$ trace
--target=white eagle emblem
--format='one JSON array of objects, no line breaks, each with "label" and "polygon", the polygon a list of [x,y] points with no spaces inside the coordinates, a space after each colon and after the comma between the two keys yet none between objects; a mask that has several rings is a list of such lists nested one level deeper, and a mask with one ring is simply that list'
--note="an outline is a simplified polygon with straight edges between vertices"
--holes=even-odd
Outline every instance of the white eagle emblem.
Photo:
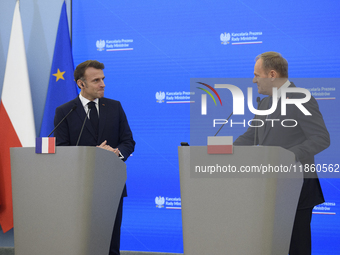
[{"label": "white eagle emblem", "polygon": [[225,33],[221,33],[220,37],[221,43],[225,45],[229,43],[230,37],[230,33],[223,32]]},{"label": "white eagle emblem", "polygon": [[103,40],[97,40],[96,42],[96,46],[98,51],[103,51],[105,46],[105,41]]},{"label": "white eagle emblem", "polygon": [[164,197],[158,196],[160,197],[156,197],[155,199],[156,207],[160,208],[164,207],[165,200]]},{"label": "white eagle emblem", "polygon": [[164,102],[165,97],[165,93],[160,91],[161,92],[156,92],[155,98],[156,97],[158,103],[160,103]]}]

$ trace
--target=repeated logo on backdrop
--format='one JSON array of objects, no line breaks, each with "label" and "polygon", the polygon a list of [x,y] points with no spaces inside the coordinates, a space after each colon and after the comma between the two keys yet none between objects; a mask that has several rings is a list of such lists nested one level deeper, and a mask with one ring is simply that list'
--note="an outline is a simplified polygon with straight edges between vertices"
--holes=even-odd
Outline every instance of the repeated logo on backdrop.
[{"label": "repeated logo on backdrop", "polygon": [[194,92],[184,91],[176,91],[172,92],[168,91],[164,92],[165,91],[158,91],[160,92],[156,92],[155,96],[157,104],[158,103],[174,104],[193,103],[193,102],[190,98],[191,95],[194,95]]},{"label": "repeated logo on backdrop", "polygon": [[231,45],[243,45],[256,44],[260,44],[262,43],[262,39],[263,32],[256,32],[250,31],[248,32],[235,32],[229,33],[225,32],[220,34],[220,40],[222,45],[227,45],[231,42]]},{"label": "repeated logo on backdrop", "polygon": [[181,198],[179,197],[167,197],[159,196],[155,198],[155,201],[156,207],[160,209],[165,207],[165,209],[181,209]]},{"label": "repeated logo on backdrop", "polygon": [[101,40],[97,40],[96,43],[97,51],[128,51],[133,50],[133,46],[132,45],[134,41],[132,40],[134,39],[121,39],[105,40],[99,39]]}]

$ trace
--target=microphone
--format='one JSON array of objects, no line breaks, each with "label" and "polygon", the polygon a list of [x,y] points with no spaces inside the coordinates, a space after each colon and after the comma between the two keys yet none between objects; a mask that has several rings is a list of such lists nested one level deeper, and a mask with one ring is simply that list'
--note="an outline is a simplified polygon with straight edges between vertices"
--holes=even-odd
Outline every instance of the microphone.
[{"label": "microphone", "polygon": [[[256,140],[257,142],[258,128],[256,125],[255,129],[254,142],[254,146],[256,146],[257,145]],[[259,105],[261,100],[260,97],[257,97],[256,102],[257,100],[258,107],[257,105],[257,109],[259,109]]]},{"label": "microphone", "polygon": [[50,137],[51,135],[59,126],[71,113],[72,112],[77,108],[77,105],[74,105],[67,115],[65,115],[65,116],[55,127],[52,131],[47,137]]},{"label": "microphone", "polygon": [[229,118],[232,116],[233,112],[229,115],[229,116],[226,121],[220,128],[214,136],[216,136],[227,122],[228,122]]},{"label": "microphone", "polygon": [[81,130],[79,135],[78,138],[76,145],[77,146],[78,146],[80,139],[81,136],[85,125],[86,120],[88,117],[89,111],[91,110],[92,106],[93,105],[88,105],[88,111],[86,112],[86,116],[85,116]]}]

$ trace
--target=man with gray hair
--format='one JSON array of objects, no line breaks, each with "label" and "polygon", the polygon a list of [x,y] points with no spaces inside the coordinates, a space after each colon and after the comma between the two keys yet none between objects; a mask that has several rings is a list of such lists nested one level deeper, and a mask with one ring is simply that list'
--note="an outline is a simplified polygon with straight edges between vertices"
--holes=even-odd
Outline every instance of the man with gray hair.
[{"label": "man with gray hair", "polygon": [[[255,116],[254,119],[262,119],[266,124],[261,127],[249,127],[245,133],[235,140],[234,145],[251,145],[280,146],[294,153],[297,161],[300,161],[304,167],[314,164],[314,156],[325,149],[330,145],[330,138],[322,116],[319,110],[318,104],[313,96],[309,101],[303,105],[312,115],[306,115],[301,112],[299,108],[292,104],[287,105],[286,115],[281,115],[281,95],[282,89],[296,87],[293,83],[288,80],[288,64],[287,60],[283,58],[281,54],[276,52],[265,52],[256,57],[253,82],[257,84],[258,93],[269,96],[263,99],[259,104],[259,110],[265,110],[271,108],[273,88],[277,88],[277,98],[278,102],[276,110],[268,116]],[[311,255],[311,231],[310,226],[313,207],[324,202],[324,199],[320,184],[316,173],[304,173],[304,180],[299,200],[293,227],[289,252],[290,255]],[[273,119],[281,121],[284,119],[289,119],[296,120],[297,124],[293,127],[285,127],[281,125],[274,125],[265,119]],[[302,93],[286,93],[287,98],[292,99],[303,98]],[[254,122],[252,126],[257,126]]]}]

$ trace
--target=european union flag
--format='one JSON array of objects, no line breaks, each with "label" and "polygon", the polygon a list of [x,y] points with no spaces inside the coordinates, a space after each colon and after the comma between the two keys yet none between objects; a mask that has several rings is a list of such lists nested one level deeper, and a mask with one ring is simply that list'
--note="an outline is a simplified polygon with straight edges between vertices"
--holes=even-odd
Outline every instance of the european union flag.
[{"label": "european union flag", "polygon": [[66,4],[64,0],[61,12],[58,29],[55,46],[48,89],[45,106],[44,114],[40,133],[40,137],[46,136],[54,129],[54,121],[55,109],[59,106],[75,98],[78,94],[77,86],[73,76],[74,68],[71,45],[69,33],[68,22],[66,10]]}]

